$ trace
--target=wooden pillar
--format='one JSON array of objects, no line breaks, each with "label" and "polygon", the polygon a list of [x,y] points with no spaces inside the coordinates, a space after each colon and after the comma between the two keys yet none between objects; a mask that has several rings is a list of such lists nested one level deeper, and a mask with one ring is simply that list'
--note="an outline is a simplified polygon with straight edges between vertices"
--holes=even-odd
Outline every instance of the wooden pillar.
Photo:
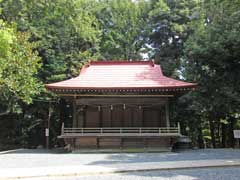
[{"label": "wooden pillar", "polygon": [[77,111],[77,118],[76,116],[77,120],[77,127],[81,128],[84,127],[84,106],[78,106]]},{"label": "wooden pillar", "polygon": [[143,119],[144,121],[143,116],[143,111],[142,106],[140,106],[138,107],[139,119],[140,123],[143,128],[144,126],[144,124]]},{"label": "wooden pillar", "polygon": [[88,107],[86,105],[83,109],[83,128],[87,127],[86,126],[86,112]]},{"label": "wooden pillar", "polygon": [[159,119],[158,123],[158,127],[162,127],[162,122],[163,120],[162,115],[162,111],[163,111],[161,107],[158,111],[158,115]]},{"label": "wooden pillar", "polygon": [[130,126],[133,127],[133,119],[134,121],[133,117],[134,119],[133,113],[134,115],[134,108],[135,107],[131,108],[130,115],[130,119],[131,123],[130,121]]},{"label": "wooden pillar", "polygon": [[73,127],[77,127],[77,115],[76,102],[76,96],[74,96],[73,101],[73,107],[72,105],[73,109],[72,113],[74,114],[72,114],[73,118]]},{"label": "wooden pillar", "polygon": [[65,114],[66,101],[65,100],[61,98],[60,101],[59,105],[60,113],[59,118],[60,116],[60,122],[59,129],[61,129],[62,123],[69,123],[67,122],[66,121],[66,112]]},{"label": "wooden pillar", "polygon": [[168,97],[165,105],[165,113],[166,123],[166,127],[169,127],[170,126],[169,115],[169,100]]},{"label": "wooden pillar", "polygon": [[144,109],[145,108],[141,107],[142,113],[142,127],[145,127],[145,123],[144,114]]},{"label": "wooden pillar", "polygon": [[121,127],[124,127],[124,123],[126,118],[126,105],[124,103],[123,108],[123,113],[121,121]]},{"label": "wooden pillar", "polygon": [[99,118],[99,127],[103,127],[103,123],[102,114],[102,110],[101,106],[98,106]]},{"label": "wooden pillar", "polygon": [[112,116],[113,111],[112,113],[113,109],[113,106],[111,104],[110,108],[110,112],[109,110],[110,116],[110,127],[112,127],[112,118],[113,114]]},{"label": "wooden pillar", "polygon": [[99,149],[99,141],[100,141],[99,137],[96,137],[96,149]]}]

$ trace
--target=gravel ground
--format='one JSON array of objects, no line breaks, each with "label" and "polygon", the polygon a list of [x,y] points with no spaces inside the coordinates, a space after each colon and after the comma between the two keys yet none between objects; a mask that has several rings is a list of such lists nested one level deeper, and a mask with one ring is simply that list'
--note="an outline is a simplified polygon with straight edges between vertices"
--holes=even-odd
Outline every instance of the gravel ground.
[{"label": "gravel ground", "polygon": [[35,178],[23,179],[26,180],[79,180],[239,180],[240,178],[240,168],[234,167],[230,167],[232,168],[220,168],[198,169],[178,170],[162,171],[158,171],[140,172],[136,172],[117,174],[105,174],[101,175],[83,176],[79,176],[59,177],[39,178]]},{"label": "gravel ground", "polygon": [[228,159],[226,160],[240,159],[240,149],[206,149],[202,150],[193,150],[177,153],[170,152],[168,153],[122,153],[106,154],[108,153],[102,154],[74,154],[70,153],[68,154],[64,154],[54,153],[53,151],[39,150],[22,150],[14,152],[7,154],[0,154],[0,169],[9,168],[18,168],[47,167],[77,165],[100,165],[108,167],[114,167],[114,165],[117,165],[133,163],[161,162],[193,160],[207,160]]}]

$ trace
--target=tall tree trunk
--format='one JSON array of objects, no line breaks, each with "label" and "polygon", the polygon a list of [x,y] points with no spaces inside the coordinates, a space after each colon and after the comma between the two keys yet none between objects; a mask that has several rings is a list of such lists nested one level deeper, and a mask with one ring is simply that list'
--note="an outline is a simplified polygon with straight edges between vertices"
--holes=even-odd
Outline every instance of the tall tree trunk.
[{"label": "tall tree trunk", "polygon": [[211,140],[213,148],[216,148],[216,142],[215,133],[214,122],[212,116],[211,115],[209,121],[210,125]]},{"label": "tall tree trunk", "polygon": [[217,132],[216,141],[217,145],[221,146],[220,145],[221,141],[221,126],[220,119],[219,116],[217,121],[215,121],[217,126]]},{"label": "tall tree trunk", "polygon": [[222,148],[225,148],[226,146],[226,124],[223,124],[222,122],[222,130],[221,128],[222,132]]},{"label": "tall tree trunk", "polygon": [[202,132],[202,129],[201,124],[198,128],[198,144],[199,148],[204,148],[205,147],[204,144]]},{"label": "tall tree trunk", "polygon": [[235,118],[231,117],[229,118],[230,124],[229,125],[229,129],[228,136],[229,134],[230,145],[233,149],[235,145],[235,141],[233,133],[235,122],[236,121]]}]

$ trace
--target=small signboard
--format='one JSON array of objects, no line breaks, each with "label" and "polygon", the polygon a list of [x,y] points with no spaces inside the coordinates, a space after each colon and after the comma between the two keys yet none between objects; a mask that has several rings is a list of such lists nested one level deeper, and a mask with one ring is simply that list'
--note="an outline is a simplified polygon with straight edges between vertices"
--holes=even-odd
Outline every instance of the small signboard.
[{"label": "small signboard", "polygon": [[48,137],[49,135],[49,129],[47,127],[45,130],[45,136]]},{"label": "small signboard", "polygon": [[234,138],[239,138],[240,140],[240,130],[233,130],[234,136]]}]

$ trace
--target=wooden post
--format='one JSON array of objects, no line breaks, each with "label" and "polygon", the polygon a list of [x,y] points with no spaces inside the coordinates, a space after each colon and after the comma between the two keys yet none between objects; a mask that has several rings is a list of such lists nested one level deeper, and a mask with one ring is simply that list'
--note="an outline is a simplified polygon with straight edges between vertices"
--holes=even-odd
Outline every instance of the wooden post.
[{"label": "wooden post", "polygon": [[121,127],[124,127],[125,122],[124,124],[126,117],[126,104],[124,104],[123,107],[123,113],[121,121]]},{"label": "wooden post", "polygon": [[76,105],[76,96],[74,96],[73,101],[73,112],[72,110],[73,116],[73,128],[77,127],[77,123],[76,112],[77,114]]},{"label": "wooden post", "polygon": [[103,123],[102,114],[101,106],[98,106],[99,118],[99,127],[103,127]]},{"label": "wooden post", "polygon": [[113,108],[112,104],[110,107],[110,127],[112,127],[112,118],[113,114],[112,116],[113,112],[112,114]]},{"label": "wooden post", "polygon": [[170,126],[169,117],[169,100],[167,97],[167,101],[165,105],[165,111],[166,123],[166,127],[169,127]]},{"label": "wooden post", "polygon": [[131,122],[130,123],[132,128],[134,124],[133,125],[133,120],[134,116],[133,118],[134,111],[134,108],[130,108],[130,120]]},{"label": "wooden post", "polygon": [[178,133],[181,134],[180,123],[178,122],[177,126],[178,124]]},{"label": "wooden post", "polygon": [[162,117],[163,113],[163,109],[161,107],[159,111],[158,109],[158,113],[159,117],[158,115],[159,118],[158,123],[158,127],[162,127],[162,121],[164,121],[164,119]]},{"label": "wooden post", "polygon": [[64,135],[64,121],[62,124],[61,131],[61,135]]},{"label": "wooden post", "polygon": [[96,149],[99,149],[99,137],[96,137]]},{"label": "wooden post", "polygon": [[82,127],[80,128],[84,127],[84,106],[82,105],[80,106],[79,106],[77,115],[78,117],[77,116],[78,124],[77,122],[78,127],[77,125],[78,128]]},{"label": "wooden post", "polygon": [[139,119],[141,123],[141,127],[144,127],[144,123],[143,114],[143,109],[141,105],[139,105],[138,109],[139,115]]}]

